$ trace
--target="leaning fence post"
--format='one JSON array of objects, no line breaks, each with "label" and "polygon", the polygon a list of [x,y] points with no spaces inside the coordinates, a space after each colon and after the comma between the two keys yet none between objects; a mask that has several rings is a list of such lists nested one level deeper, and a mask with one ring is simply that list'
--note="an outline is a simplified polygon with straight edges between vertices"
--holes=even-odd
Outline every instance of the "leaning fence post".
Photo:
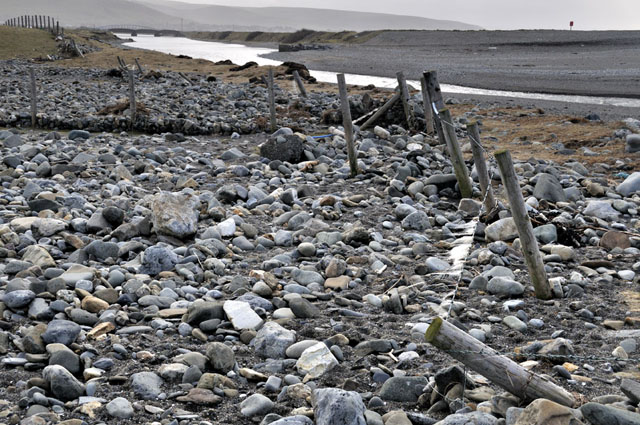
[{"label": "leaning fence post", "polygon": [[269,67],[268,74],[268,93],[269,101],[270,117],[270,121],[271,131],[275,132],[277,128],[277,124],[275,103],[274,80],[274,76],[273,69]]},{"label": "leaning fence post", "polygon": [[467,124],[467,129],[470,139],[473,157],[482,193],[486,213],[488,213],[495,207],[496,203],[493,193],[484,154],[484,150],[482,146],[478,126],[476,121],[473,121]]},{"label": "leaning fence post", "polygon": [[534,288],[536,297],[540,299],[547,300],[552,298],[552,293],[538,246],[523,198],[518,180],[509,151],[502,150],[495,153],[495,157],[499,167],[504,187],[507,193],[511,209],[511,213],[520,238],[521,246]]},{"label": "leaning fence post", "polygon": [[307,93],[298,71],[294,70],[293,73],[293,77],[300,92],[301,96],[305,98],[307,97]]},{"label": "leaning fence post", "polygon": [[134,71],[129,69],[129,98],[130,104],[131,124],[131,128],[133,131],[136,115],[136,109],[135,90]]},{"label": "leaning fence post", "polygon": [[362,131],[369,127],[373,124],[384,114],[397,102],[400,97],[400,93],[395,93],[391,98],[372,115],[365,123],[360,126],[360,130]]},{"label": "leaning fence post", "polygon": [[566,406],[573,407],[576,401],[573,395],[561,387],[542,377],[526,369],[507,357],[499,354],[491,348],[452,324],[439,317],[435,317],[425,334],[426,341],[448,354],[471,369],[487,378],[492,382],[518,397],[522,399],[529,400],[544,398]]},{"label": "leaning fence post", "polygon": [[31,115],[31,121],[32,127],[36,128],[37,118],[37,111],[36,88],[36,83],[35,70],[32,68],[29,69],[30,81],[30,93]]},{"label": "leaning fence post", "polygon": [[347,150],[351,176],[356,176],[358,173],[357,161],[355,151],[354,142],[353,125],[350,111],[350,107],[344,74],[337,74],[342,115],[344,131],[347,145]]},{"label": "leaning fence post", "polygon": [[399,70],[396,75],[399,86],[400,97],[402,102],[407,124],[407,129],[411,130],[413,126],[413,121],[410,108],[409,101],[409,94],[407,86],[406,79],[403,72]]},{"label": "leaning fence post", "polygon": [[424,116],[426,123],[426,134],[433,135],[434,131],[433,112],[429,95],[427,87],[427,83],[425,78],[423,75],[420,80],[421,84],[421,88],[423,100],[424,112]]},{"label": "leaning fence post", "polygon": [[459,186],[460,192],[463,198],[471,198],[472,194],[472,185],[460,148],[450,112],[446,109],[441,109],[439,113],[441,119],[447,147],[457,181]]}]

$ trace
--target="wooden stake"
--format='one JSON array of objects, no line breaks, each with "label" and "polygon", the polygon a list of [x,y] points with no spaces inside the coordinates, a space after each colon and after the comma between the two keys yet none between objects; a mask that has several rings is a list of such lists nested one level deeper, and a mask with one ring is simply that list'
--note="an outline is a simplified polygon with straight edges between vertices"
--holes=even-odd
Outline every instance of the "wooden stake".
[{"label": "wooden stake", "polygon": [[471,140],[471,145],[474,162],[478,176],[484,202],[485,211],[488,213],[494,209],[496,202],[493,192],[486,162],[484,154],[484,150],[481,144],[480,134],[478,128],[477,122],[474,121],[467,124],[467,131]]},{"label": "wooden stake", "polygon": [[[435,104],[435,112],[445,108],[445,105],[437,77],[436,71],[429,71],[422,74],[426,82],[429,98],[432,104],[433,109]],[[435,114],[434,117],[435,127],[440,143],[446,143],[442,124],[437,114]]]},{"label": "wooden stake", "polygon": [[529,217],[526,208],[517,176],[514,169],[510,153],[506,150],[495,152],[495,157],[499,167],[503,184],[507,193],[511,209],[511,213],[519,234],[521,245],[521,249],[524,255],[532,283],[534,287],[536,297],[540,299],[547,300],[552,298],[552,291],[546,273],[536,239],[533,233],[533,228]]},{"label": "wooden stake", "polygon": [[143,69],[140,64],[138,58],[135,58],[135,63],[140,74],[143,74]]},{"label": "wooden stake", "polygon": [[426,123],[426,133],[430,135],[434,134],[434,125],[432,105],[428,92],[426,79],[423,75],[420,80],[421,84],[421,88],[423,100],[424,112],[424,116]]},{"label": "wooden stake", "polygon": [[407,124],[407,129],[410,130],[413,128],[413,119],[409,103],[409,98],[410,98],[406,81],[405,77],[402,71],[396,73],[397,80],[399,85],[400,98],[402,102]]},{"label": "wooden stake", "polygon": [[358,174],[357,160],[355,151],[354,142],[353,125],[350,110],[350,108],[344,74],[337,74],[337,78],[338,82],[342,115],[344,131],[347,145],[347,150],[351,175],[353,177]]},{"label": "wooden stake", "polygon": [[452,119],[449,110],[443,108],[439,113],[442,123],[446,144],[458,183],[461,195],[464,198],[471,198],[472,194],[472,183],[469,177],[468,171],[461,153]]},{"label": "wooden stake", "polygon": [[307,93],[301,78],[298,72],[299,71],[294,70],[293,72],[293,76],[297,86],[299,90],[302,97],[307,98]]},{"label": "wooden stake", "polygon": [[35,128],[37,123],[37,110],[36,87],[36,83],[35,70],[32,68],[29,69],[30,81],[30,93],[31,115],[31,123],[33,128]]},{"label": "wooden stake", "polygon": [[500,355],[494,350],[440,317],[436,317],[427,330],[425,336],[426,341],[438,348],[446,352],[452,357],[517,397],[527,400],[532,400],[540,398],[548,399],[569,407],[573,407],[575,403],[574,397],[566,390],[522,367],[509,358]]},{"label": "wooden stake", "polygon": [[273,69],[269,67],[268,74],[268,93],[269,101],[270,117],[270,121],[271,131],[274,132],[277,130],[277,125],[276,112],[275,101],[274,82],[274,78]]},{"label": "wooden stake", "polygon": [[395,93],[383,106],[379,108],[377,112],[366,121],[360,128],[360,130],[364,130],[369,127],[373,124],[384,114],[400,99],[400,93]]},{"label": "wooden stake", "polygon": [[131,128],[133,131],[136,115],[136,110],[135,89],[134,71],[129,69],[129,98],[130,104],[131,124]]}]

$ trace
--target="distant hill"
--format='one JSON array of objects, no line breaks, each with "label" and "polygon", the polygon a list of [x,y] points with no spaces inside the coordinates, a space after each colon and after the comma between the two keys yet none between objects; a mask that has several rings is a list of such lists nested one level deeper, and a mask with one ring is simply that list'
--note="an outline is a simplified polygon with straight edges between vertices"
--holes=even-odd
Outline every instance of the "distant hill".
[{"label": "distant hill", "polygon": [[322,31],[337,31],[348,30],[361,31],[385,29],[458,30],[469,30],[482,29],[477,26],[455,21],[438,20],[412,16],[323,9],[284,7],[236,7],[194,4],[163,0],[156,1],[140,0],[132,1],[124,0],[3,0],[0,9],[0,21],[25,14],[35,14],[55,16],[64,26],[98,26],[134,24],[156,28],[194,30],[280,31],[287,30],[292,31],[304,28]]}]

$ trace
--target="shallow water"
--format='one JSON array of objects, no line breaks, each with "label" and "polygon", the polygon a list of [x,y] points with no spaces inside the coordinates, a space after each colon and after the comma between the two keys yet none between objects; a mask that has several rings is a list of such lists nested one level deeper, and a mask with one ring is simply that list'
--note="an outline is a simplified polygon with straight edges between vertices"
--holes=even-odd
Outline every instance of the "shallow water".
[{"label": "shallow water", "polygon": [[[272,49],[225,43],[202,41],[179,37],[157,37],[146,35],[131,37],[126,34],[116,34],[122,38],[131,38],[135,42],[123,43],[128,46],[142,48],[177,55],[182,54],[215,62],[230,59],[233,63],[241,65],[252,60],[260,65],[279,65],[281,62],[265,58],[261,56],[276,51]],[[627,107],[640,107],[640,100],[623,98],[568,95],[560,95],[510,91],[492,90],[452,85],[442,83],[441,88],[444,93],[492,96],[586,104],[603,105]],[[392,78],[353,74],[345,74],[345,79],[348,84],[365,86],[370,84],[384,88],[395,88],[397,84],[396,79]],[[321,82],[335,83],[337,73],[333,72],[310,70],[311,75]],[[408,83],[416,88],[420,88],[420,83],[409,79]]]}]

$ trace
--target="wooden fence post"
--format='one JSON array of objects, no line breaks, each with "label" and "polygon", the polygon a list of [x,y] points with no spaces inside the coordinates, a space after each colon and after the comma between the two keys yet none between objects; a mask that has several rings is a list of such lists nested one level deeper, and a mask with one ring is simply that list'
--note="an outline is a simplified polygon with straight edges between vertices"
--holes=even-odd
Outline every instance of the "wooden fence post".
[{"label": "wooden fence post", "polygon": [[430,135],[434,134],[434,128],[433,113],[432,106],[427,87],[427,83],[425,78],[423,75],[420,80],[421,84],[421,89],[423,100],[424,112],[424,116],[426,123],[426,133]]},{"label": "wooden fence post", "polygon": [[472,194],[472,185],[460,148],[450,112],[446,109],[441,109],[439,113],[441,119],[447,147],[452,164],[458,183],[461,194],[463,198],[471,198]]},{"label": "wooden fence post", "polygon": [[495,157],[499,167],[504,187],[507,193],[511,209],[511,213],[519,234],[521,245],[521,249],[524,255],[532,283],[534,287],[536,297],[540,299],[547,300],[552,298],[552,291],[546,273],[536,239],[533,233],[533,228],[528,215],[517,176],[514,169],[510,153],[506,150],[502,150],[495,153]]},{"label": "wooden fence post", "polygon": [[59,21],[56,21],[56,36],[60,35],[60,30]]},{"label": "wooden fence post", "polygon": [[486,214],[489,213],[495,207],[496,202],[491,185],[491,181],[489,176],[484,154],[484,150],[482,146],[478,126],[476,120],[467,124],[467,131],[471,140],[471,145],[475,167],[478,174],[478,178],[482,192]]},{"label": "wooden fence post", "polygon": [[357,160],[355,151],[354,142],[353,125],[350,111],[350,107],[344,74],[337,74],[337,78],[338,82],[342,115],[344,131],[347,145],[347,150],[351,176],[353,177],[358,174]]},{"label": "wooden fence post", "polygon": [[[445,106],[442,94],[437,77],[436,71],[428,71],[423,73],[427,86],[430,101],[432,102],[432,108],[435,104],[435,112],[445,108]],[[446,143],[442,124],[437,114],[435,114],[434,117],[435,127],[440,143]]]},{"label": "wooden fence post", "polygon": [[301,78],[298,72],[299,71],[294,70],[293,73],[293,77],[302,97],[307,98],[307,93]]},{"label": "wooden fence post", "polygon": [[131,128],[133,131],[136,115],[136,109],[135,90],[134,71],[129,69],[129,98],[130,104],[131,124]]},{"label": "wooden fence post", "polygon": [[395,93],[392,97],[369,118],[360,128],[360,130],[364,130],[370,127],[374,123],[385,113],[398,101],[400,97],[400,93]]},{"label": "wooden fence post", "polygon": [[269,68],[268,73],[268,92],[270,115],[270,121],[271,131],[274,132],[277,130],[277,124],[276,113],[275,100],[274,77],[273,68]]},{"label": "wooden fence post", "polygon": [[401,71],[396,73],[397,80],[399,85],[400,98],[402,102],[407,124],[407,130],[411,130],[413,127],[413,120],[409,103],[409,94],[405,76],[403,72]]},{"label": "wooden fence post", "polygon": [[506,390],[510,393],[524,400],[532,400],[540,398],[548,399],[560,404],[570,407],[574,407],[575,399],[569,392],[549,381],[524,368],[512,360],[499,354],[489,347],[452,324],[437,316],[427,330],[425,334],[426,341],[447,353],[452,357]]},{"label": "wooden fence post", "polygon": [[142,75],[143,73],[143,69],[138,60],[138,58],[135,58],[135,63],[140,74]]},{"label": "wooden fence post", "polygon": [[30,93],[31,115],[31,123],[33,128],[37,127],[36,126],[37,120],[37,111],[36,88],[36,83],[35,70],[32,68],[29,69],[30,81]]}]

